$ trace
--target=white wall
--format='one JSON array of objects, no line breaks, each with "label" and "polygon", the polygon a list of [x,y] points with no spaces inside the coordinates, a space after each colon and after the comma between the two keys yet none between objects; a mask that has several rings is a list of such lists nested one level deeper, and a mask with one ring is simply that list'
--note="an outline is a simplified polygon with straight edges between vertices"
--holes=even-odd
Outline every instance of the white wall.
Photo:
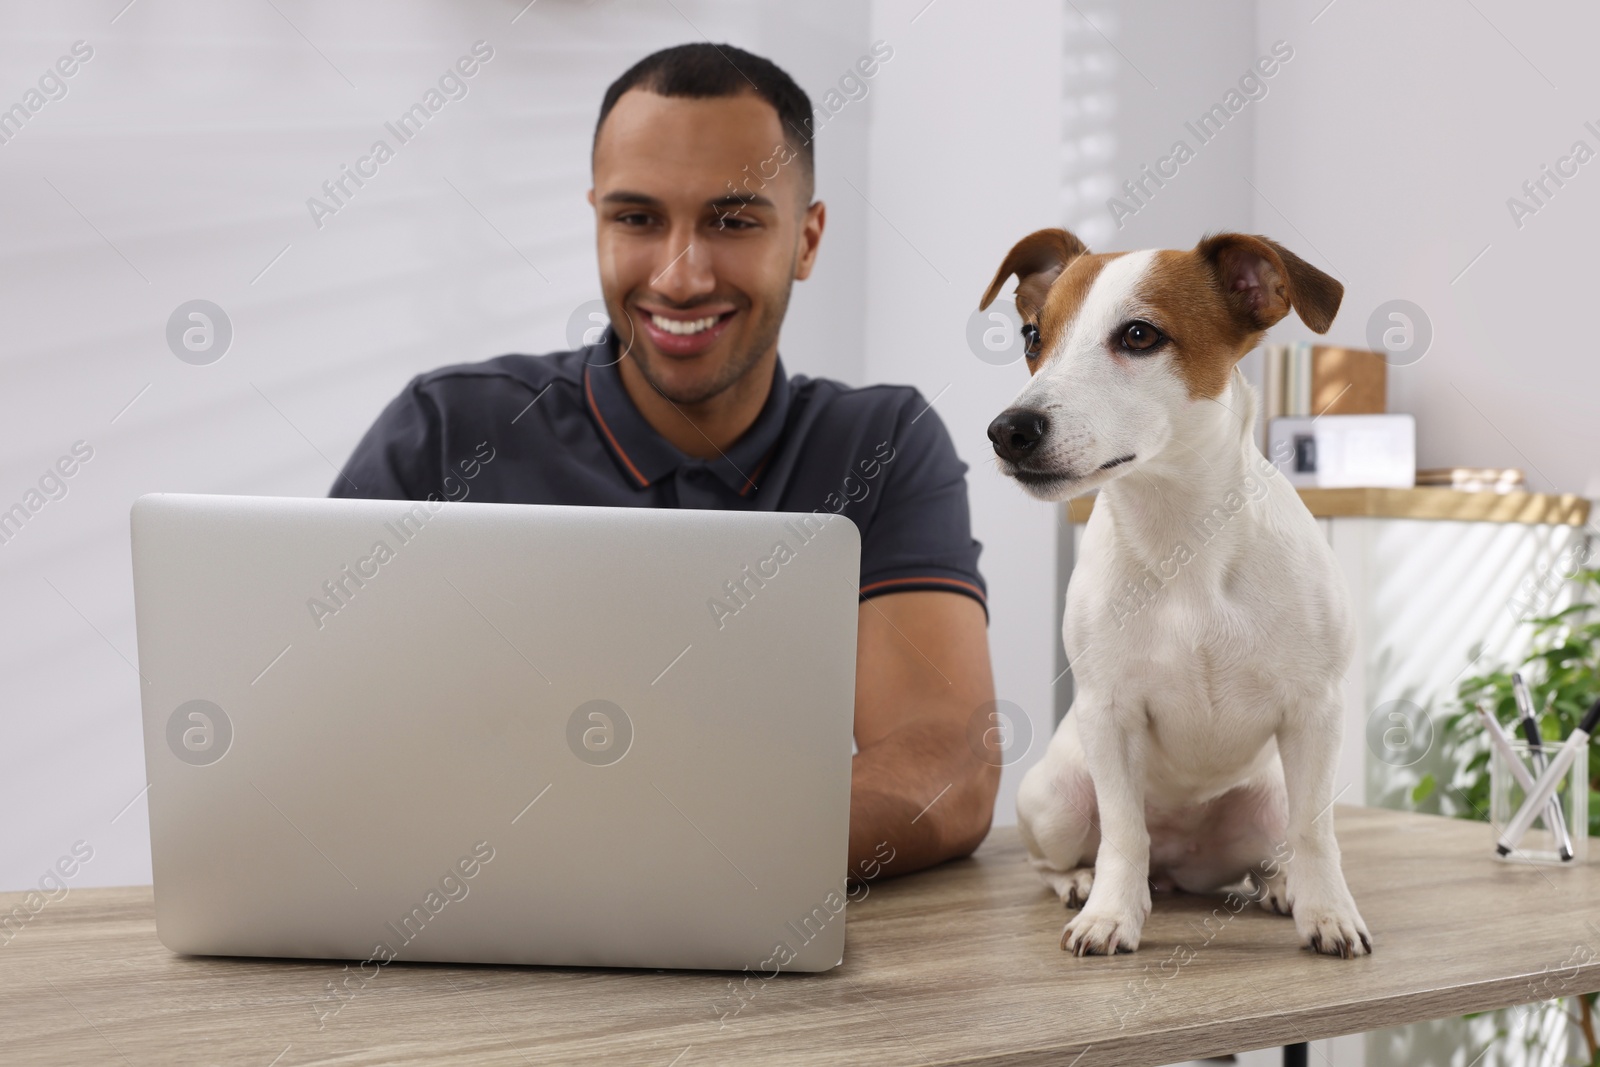
[{"label": "white wall", "polygon": [[867,373],[871,380],[911,381],[933,399],[967,464],[975,534],[986,546],[980,565],[989,584],[997,697],[1022,707],[1032,723],[1034,747],[1004,774],[995,822],[1011,825],[1019,776],[1039,757],[1053,728],[1057,692],[1071,687],[1058,664],[1060,597],[1056,582],[1056,512],[997,474],[985,428],[1027,381],[1023,365],[995,366],[975,358],[964,340],[968,317],[1010,245],[1035,228],[1065,225],[1098,250],[1193,245],[1207,228],[1248,227],[1252,140],[1249,109],[1119,230],[1105,204],[1123,182],[1169,149],[1187,117],[1218,99],[1254,58],[1252,0],[1197,5],[1151,0],[1128,4],[1038,2],[991,5],[884,1],[873,6],[873,35],[896,42],[896,68],[879,89],[872,115],[870,196],[880,215],[871,222]]},{"label": "white wall", "polygon": [[[125,518],[133,497],[151,490],[319,495],[374,414],[413,372],[448,362],[561,347],[570,311],[598,293],[585,191],[592,115],[607,81],[651,48],[708,34],[772,56],[819,98],[875,38],[890,42],[896,56],[821,136],[818,186],[831,218],[816,276],[797,288],[782,346],[791,368],[856,381],[910,381],[932,398],[970,467],[974,519],[991,588],[998,695],[1025,707],[1035,727],[1035,759],[1051,726],[1057,610],[1054,515],[994,474],[983,429],[1023,383],[1023,368],[984,365],[965,348],[965,319],[1009,243],[1037,226],[1068,225],[1097,248],[1188,247],[1206,230],[1238,226],[1277,237],[1343,276],[1350,290],[1332,339],[1361,345],[1369,310],[1395,295],[1427,307],[1438,335],[1427,359],[1393,373],[1392,407],[1418,413],[1422,463],[1524,464],[1538,486],[1600,491],[1583,405],[1598,383],[1575,314],[1594,278],[1584,256],[1600,210],[1600,161],[1589,165],[1518,231],[1504,208],[1521,183],[1583,136],[1597,79],[1582,50],[1597,28],[1593,9],[1568,2],[1531,17],[1503,3],[1219,3],[906,0],[789,5],[683,0],[599,4],[517,0],[220,6],[189,0],[122,5],[68,0],[0,12],[0,106],[8,106],[80,38],[95,54],[0,152],[7,239],[1,249],[0,507],[10,506],[74,440],[90,441],[96,456],[0,555],[0,721],[7,739],[0,772],[0,888],[25,885],[79,836],[98,848],[83,877],[98,884],[148,879],[140,742]],[[497,58],[319,231],[304,203],[479,38],[493,43]],[[1119,230],[1104,204],[1280,38],[1297,52],[1254,101]],[[206,368],[179,363],[162,337],[169,312],[195,296],[222,304],[237,333],[228,357]],[[1021,764],[1008,771],[997,819],[1008,823]],[[1307,336],[1292,319],[1277,336]]]},{"label": "white wall", "polygon": [[[1590,161],[1518,229],[1505,202],[1580,139],[1600,154],[1600,136],[1584,128],[1585,119],[1600,127],[1600,77],[1589,54],[1600,35],[1600,8],[1574,0],[1530,7],[1496,0],[1418,0],[1404,5],[1368,0],[1260,2],[1256,47],[1284,37],[1298,50],[1272,104],[1257,115],[1256,232],[1304,244],[1347,285],[1344,305],[1329,335],[1333,343],[1366,346],[1367,319],[1383,301],[1407,298],[1423,308],[1434,326],[1434,345],[1418,363],[1390,368],[1389,407],[1417,417],[1419,466],[1479,465],[1521,467],[1535,488],[1600,496],[1600,456],[1591,419],[1600,376],[1582,320],[1596,285],[1591,238],[1600,230],[1600,157]],[[1417,612],[1439,576],[1414,567],[1411,581],[1382,590],[1380,638],[1407,633],[1438,648],[1437,671],[1418,664],[1380,673],[1378,700],[1412,693],[1420,703],[1448,701],[1465,662],[1460,650],[1482,636],[1494,650],[1515,647],[1527,636],[1505,633],[1505,592],[1483,598],[1474,610]],[[1570,1043],[1573,1031],[1551,1013],[1508,1011],[1374,1032],[1366,1037],[1366,1064],[1457,1064],[1481,1048],[1483,1065],[1542,1062],[1555,1034]],[[1508,545],[1525,550],[1528,537],[1483,530],[1453,543],[1452,552],[1497,560],[1514,576],[1527,565]],[[1277,333],[1284,340],[1312,338],[1297,322]],[[1437,538],[1448,524],[1434,523],[1426,533]],[[1415,543],[1405,548],[1421,560],[1427,553]],[[1546,1036],[1525,1044],[1529,1030]]]},{"label": "white wall", "polygon": [[[1015,368],[989,368],[952,343],[1005,246],[1024,229],[1061,222],[1058,126],[1064,45],[1104,48],[1086,24],[1066,29],[1054,2],[984,16],[959,3],[917,12],[836,3],[810,6],[645,2],[590,6],[545,0],[519,17],[521,2],[386,6],[215,8],[194,0],[109,12],[85,2],[5,15],[0,85],[25,86],[80,38],[95,50],[62,99],[46,105],[1,152],[0,188],[15,211],[0,307],[9,325],[2,374],[14,410],[0,428],[0,489],[19,497],[50,461],[82,437],[96,449],[64,500],[50,504],[0,554],[3,709],[8,736],[0,801],[27,817],[0,822],[0,887],[23,886],[80,836],[97,848],[81,884],[142,883],[150,878],[125,515],[135,496],[153,490],[319,496],[379,408],[419,369],[501,353],[563,348],[569,313],[598,294],[585,189],[592,118],[605,85],[638,55],[703,32],[770,55],[819,99],[878,37],[896,47],[863,100],[846,105],[818,140],[818,188],[831,222],[815,276],[797,288],[782,346],[792,369],[854,381],[914,381],[935,397],[973,472],[974,513],[997,598],[993,638],[1001,693],[1035,715],[1038,752],[1047,733],[1055,637],[1051,516],[993,475],[983,428],[1016,387]],[[305,204],[479,38],[497,50],[470,86],[318,229]],[[197,368],[168,352],[163,330],[174,307],[199,296],[221,305],[236,333],[225,359]],[[886,217],[944,266],[935,311],[954,312],[954,330],[883,286],[928,266],[900,245]],[[956,137],[986,144],[954,181],[931,185]],[[962,376],[932,381],[923,353],[943,346]],[[1016,146],[1031,154],[1028,198],[1015,198]],[[998,100],[1036,100],[997,125]],[[997,818],[1010,823],[1016,768]],[[1019,38],[1032,50],[1026,69],[1016,64]],[[935,104],[947,132],[929,136]],[[955,213],[962,227],[928,224]]]},{"label": "white wall", "polygon": [[1330,336],[1334,343],[1365,345],[1366,319],[1384,300],[1407,298],[1425,309],[1435,329],[1433,348],[1419,363],[1390,370],[1390,408],[1417,416],[1419,466],[1474,465],[1522,467],[1536,488],[1600,495],[1600,457],[1592,412],[1600,377],[1585,321],[1596,285],[1593,236],[1600,231],[1600,157],[1590,162],[1518,229],[1505,202],[1580,139],[1600,154],[1600,137],[1584,128],[1585,119],[1600,127],[1600,75],[1591,53],[1600,32],[1600,8],[1583,0],[1565,0],[1531,7],[1502,0],[1419,0],[1405,4],[1351,0],[1259,4],[1258,48],[1279,37],[1294,41],[1298,54],[1275,102],[1258,115],[1256,226],[1266,235],[1303,239],[1336,268],[1348,291]]},{"label": "white wall", "polygon": [[[1245,105],[1204,143],[1187,127],[1222,99],[1254,61],[1255,0],[1216,0],[1203,6],[1174,0],[1135,0],[1129,3],[1067,4],[1065,29],[1061,209],[1061,222],[1095,250],[1112,251],[1151,247],[1190,248],[1208,231],[1250,228],[1250,177],[1255,151],[1255,115],[1260,108],[1281,106],[1271,99],[1276,75],[1267,81],[1261,99]],[[1053,666],[1055,718],[1064,715],[1073,697],[1073,681],[1064,652],[1058,646]],[[1053,628],[1059,630],[1073,551],[1071,538],[1061,537]],[[1195,153],[1186,164],[1163,163],[1180,140]],[[1142,186],[1136,200],[1124,188],[1131,181]],[[1253,354],[1244,361],[1248,374],[1260,360]],[[1161,167],[1177,173],[1162,178]]]},{"label": "white wall", "polygon": [[[818,97],[867,49],[866,11],[843,0],[799,7],[684,0],[588,5],[569,0],[503,0],[242,4],[61,2],[0,10],[0,107],[9,106],[79,39],[94,50],[59,99],[46,103],[0,151],[5,240],[0,247],[0,508],[10,507],[75,440],[88,441],[95,455],[0,553],[0,890],[25,887],[80,837],[96,850],[76,885],[150,881],[127,526],[131,501],[148,490],[322,496],[360,434],[413,373],[446,363],[563,348],[569,313],[599,292],[587,203],[589,139],[604,86],[649,50],[710,35],[770,56]],[[819,138],[819,191],[832,205],[830,231],[814,278],[797,289],[782,349],[792,369],[861,382],[865,209],[838,176],[862,170],[867,112],[851,104]],[[496,50],[462,99],[451,101],[319,230],[305,204],[481,38]],[[221,305],[235,328],[231,350],[209,367],[182,363],[168,350],[163,331],[174,307],[199,296]]]},{"label": "white wall", "polygon": [[[1215,0],[1202,6],[1177,0],[1136,0],[1113,5],[1081,6],[1101,32],[1084,27],[1083,20],[1068,7],[1068,23],[1085,49],[1098,46],[1094,59],[1109,70],[1108,103],[1114,117],[1101,132],[1109,139],[1101,168],[1111,180],[1071,206],[1083,220],[1081,236],[1095,250],[1112,251],[1153,247],[1190,248],[1208,231],[1250,228],[1252,204],[1248,181],[1255,155],[1255,126],[1259,113],[1283,106],[1277,95],[1282,79],[1294,76],[1293,61],[1265,82],[1265,96],[1246,105],[1204,145],[1186,126],[1219,102],[1256,60],[1254,0]],[[1123,183],[1141,179],[1146,165],[1153,171],[1178,140],[1188,143],[1195,156],[1150,193],[1142,206],[1125,194]],[[1118,221],[1106,203],[1114,197],[1134,207],[1135,213]]]},{"label": "white wall", "polygon": [[891,42],[897,51],[873,102],[869,171],[860,189],[876,209],[869,225],[866,375],[871,380],[915,383],[947,427],[967,465],[974,534],[985,546],[979,563],[988,585],[997,697],[1023,708],[1036,736],[1030,757],[1005,771],[995,822],[1015,823],[1014,798],[1019,773],[1041,753],[1050,728],[1050,683],[1058,634],[1052,633],[1054,524],[1051,507],[1031,500],[996,472],[985,428],[1021,386],[1025,373],[1020,366],[998,367],[981,362],[965,345],[966,321],[1011,242],[1033,228],[1058,224],[1062,6],[1054,0],[1024,0],[999,6],[918,0],[879,0],[872,5],[872,35]]}]

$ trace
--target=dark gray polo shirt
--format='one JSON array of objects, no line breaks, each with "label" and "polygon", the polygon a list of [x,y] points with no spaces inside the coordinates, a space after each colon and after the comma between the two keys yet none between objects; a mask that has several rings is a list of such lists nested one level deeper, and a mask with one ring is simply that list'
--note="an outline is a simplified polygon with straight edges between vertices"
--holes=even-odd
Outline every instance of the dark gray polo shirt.
[{"label": "dark gray polo shirt", "polygon": [[932,407],[912,387],[879,385],[856,389],[835,381],[787,375],[779,359],[768,398],[752,427],[718,459],[689,458],[652,429],[628,397],[617,369],[614,337],[609,333],[599,345],[544,356],[506,355],[482,362],[448,366],[414,377],[365,434],[332,488],[331,496],[638,507],[667,507],[837,513],[849,517],[861,531],[861,597],[916,589],[954,591],[986,603],[985,585],[977,566],[981,545],[971,537],[963,464]]}]

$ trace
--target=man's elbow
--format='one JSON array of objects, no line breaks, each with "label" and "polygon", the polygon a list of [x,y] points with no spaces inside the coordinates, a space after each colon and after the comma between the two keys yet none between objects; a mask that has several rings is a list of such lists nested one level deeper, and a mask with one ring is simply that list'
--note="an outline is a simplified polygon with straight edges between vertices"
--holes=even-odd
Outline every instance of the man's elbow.
[{"label": "man's elbow", "polygon": [[973,761],[966,771],[958,804],[952,805],[947,822],[944,853],[946,859],[963,858],[972,854],[987,836],[991,828],[1001,774],[1001,767],[982,761]]}]

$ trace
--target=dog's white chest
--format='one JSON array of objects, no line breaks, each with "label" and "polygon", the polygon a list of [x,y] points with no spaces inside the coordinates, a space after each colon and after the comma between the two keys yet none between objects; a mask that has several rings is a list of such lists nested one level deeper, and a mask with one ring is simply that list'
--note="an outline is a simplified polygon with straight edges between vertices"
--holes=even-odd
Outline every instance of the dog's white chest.
[{"label": "dog's white chest", "polygon": [[1229,611],[1219,618],[1215,601],[1208,616],[1189,611],[1179,597],[1162,610],[1153,610],[1142,625],[1128,627],[1116,657],[1120,664],[1114,707],[1124,729],[1142,731],[1148,739],[1148,780],[1172,785],[1177,793],[1204,792],[1250,775],[1259,765],[1284,712],[1284,691],[1252,648],[1260,648],[1267,635],[1249,620]]},{"label": "dog's white chest", "polygon": [[[1242,523],[1234,532],[1251,550],[1243,551],[1219,538],[1173,554],[1178,563],[1164,565],[1161,557],[1127,552],[1116,536],[1085,537],[1083,556],[1069,593],[1063,636],[1079,688],[1096,696],[1089,714],[1114,717],[1116,729],[1144,734],[1149,788],[1174,801],[1210,794],[1260,773],[1276,756],[1273,737],[1287,715],[1339,676],[1333,662],[1343,641],[1331,633],[1340,617],[1321,574],[1326,546],[1312,535],[1289,544]],[[1295,569],[1281,564],[1286,558],[1300,561]]]}]

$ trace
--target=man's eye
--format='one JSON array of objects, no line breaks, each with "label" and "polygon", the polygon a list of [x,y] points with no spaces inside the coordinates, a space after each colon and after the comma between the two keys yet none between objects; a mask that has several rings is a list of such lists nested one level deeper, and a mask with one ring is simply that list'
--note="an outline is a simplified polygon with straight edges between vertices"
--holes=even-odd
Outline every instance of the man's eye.
[{"label": "man's eye", "polygon": [[1149,352],[1166,339],[1152,324],[1141,321],[1134,321],[1125,326],[1121,338],[1122,347],[1133,352]]},{"label": "man's eye", "polygon": [[1025,349],[1025,354],[1028,359],[1034,359],[1039,355],[1040,337],[1037,326],[1032,323],[1024,323],[1020,331],[1024,341]]},{"label": "man's eye", "polygon": [[638,212],[631,212],[617,216],[617,221],[626,226],[637,226],[648,225],[650,221],[650,217],[646,214]]}]

